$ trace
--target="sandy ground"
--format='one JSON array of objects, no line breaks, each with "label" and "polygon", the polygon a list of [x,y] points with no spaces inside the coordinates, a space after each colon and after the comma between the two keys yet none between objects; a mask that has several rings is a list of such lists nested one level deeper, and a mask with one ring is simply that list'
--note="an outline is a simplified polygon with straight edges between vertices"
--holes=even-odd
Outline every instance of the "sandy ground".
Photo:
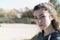
[{"label": "sandy ground", "polygon": [[40,30],[38,26],[33,24],[0,24],[0,40],[19,40],[30,39],[37,34],[38,34],[38,33]]}]

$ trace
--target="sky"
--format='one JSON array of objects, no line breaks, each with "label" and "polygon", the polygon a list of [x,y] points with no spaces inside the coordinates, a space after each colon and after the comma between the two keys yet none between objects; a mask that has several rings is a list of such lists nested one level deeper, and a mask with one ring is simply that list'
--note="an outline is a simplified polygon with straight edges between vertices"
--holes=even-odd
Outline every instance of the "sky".
[{"label": "sky", "polygon": [[45,0],[0,0],[0,8],[1,8],[6,10],[13,9],[15,8],[16,9],[25,9],[23,8],[27,7],[31,9],[37,4],[44,2],[47,2],[49,0],[43,1]]},{"label": "sky", "polygon": [[49,2],[49,0],[44,1],[46,0],[0,0],[0,8],[4,9],[4,10],[17,9],[25,9],[23,8],[27,7],[31,9],[33,9],[34,6],[40,3],[45,2]]},{"label": "sky", "polygon": [[49,2],[49,0],[0,0],[0,8],[4,9],[4,10],[17,9],[25,9],[23,8],[28,7],[29,9],[33,9],[34,6],[40,3],[45,2]]},{"label": "sky", "polygon": [[60,3],[60,0],[57,1]]}]

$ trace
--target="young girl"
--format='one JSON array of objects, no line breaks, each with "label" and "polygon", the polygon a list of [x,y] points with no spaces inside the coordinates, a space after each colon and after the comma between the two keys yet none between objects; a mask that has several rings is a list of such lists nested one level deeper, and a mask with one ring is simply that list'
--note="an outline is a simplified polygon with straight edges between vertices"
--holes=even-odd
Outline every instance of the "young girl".
[{"label": "young girl", "polygon": [[49,3],[43,3],[39,4],[34,7],[34,15],[33,13],[35,21],[35,22],[40,28],[42,32],[39,33],[36,39],[37,40],[60,40],[60,29],[59,24],[57,20],[57,13],[54,6],[53,7],[53,3],[52,5],[49,1]]}]

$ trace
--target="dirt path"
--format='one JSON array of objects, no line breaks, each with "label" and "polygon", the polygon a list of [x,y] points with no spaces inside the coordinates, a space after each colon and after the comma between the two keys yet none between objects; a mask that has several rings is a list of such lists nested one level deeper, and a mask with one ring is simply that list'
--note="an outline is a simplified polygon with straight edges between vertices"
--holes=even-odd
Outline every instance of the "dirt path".
[{"label": "dirt path", "polygon": [[19,40],[26,39],[30,39],[39,32],[39,28],[35,25],[29,24],[1,24],[0,31],[0,40]]}]

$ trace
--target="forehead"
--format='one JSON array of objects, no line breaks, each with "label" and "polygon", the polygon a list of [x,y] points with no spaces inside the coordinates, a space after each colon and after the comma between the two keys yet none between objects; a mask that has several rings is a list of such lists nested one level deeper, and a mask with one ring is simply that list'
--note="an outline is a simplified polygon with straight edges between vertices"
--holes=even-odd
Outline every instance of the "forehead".
[{"label": "forehead", "polygon": [[43,10],[41,9],[34,11],[34,14],[32,15],[38,15],[43,14]]},{"label": "forehead", "polygon": [[44,15],[49,15],[48,11],[46,11],[41,9],[39,10],[34,11],[33,15],[35,16]]}]

